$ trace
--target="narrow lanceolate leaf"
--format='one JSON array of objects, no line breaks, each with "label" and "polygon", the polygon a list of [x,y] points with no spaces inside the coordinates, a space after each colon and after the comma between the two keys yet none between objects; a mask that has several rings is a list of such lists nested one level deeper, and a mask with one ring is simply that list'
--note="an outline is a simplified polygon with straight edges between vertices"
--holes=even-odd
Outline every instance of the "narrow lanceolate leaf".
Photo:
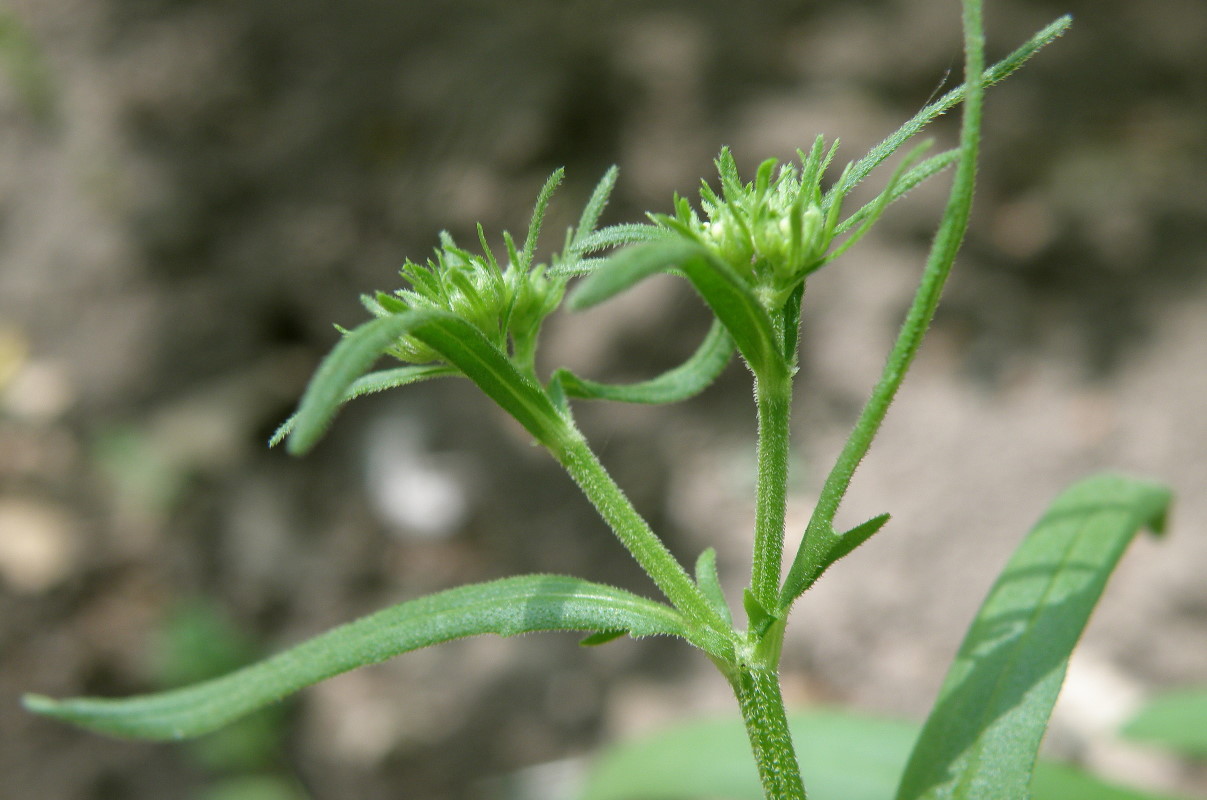
[{"label": "narrow lanceolate leaf", "polygon": [[[964,100],[967,92],[967,86],[960,86],[948,92],[938,99],[928,104],[913,117],[854,164],[849,175],[846,186],[848,190],[858,184],[877,166],[888,158],[903,144],[919,132],[929,123]],[[1019,68],[1040,50],[1061,36],[1071,26],[1072,18],[1066,14],[1046,26],[1008,56],[984,71],[981,82],[982,87],[988,87],[1003,80]]]},{"label": "narrow lanceolate leaf", "polygon": [[[362,376],[353,381],[344,392],[341,404],[361,396],[403,386],[432,378],[459,375],[459,371],[454,368],[443,365],[414,365],[376,371]],[[275,447],[289,435],[296,424],[297,414],[294,414],[276,430],[269,441],[269,447]]]},{"label": "narrow lanceolate leaf", "polygon": [[569,304],[572,310],[582,310],[602,302],[655,274],[676,270],[685,276],[727,329],[747,362],[757,376],[779,379],[788,372],[787,363],[779,347],[770,318],[743,278],[702,246],[680,238],[673,238],[636,245],[619,252],[581,283],[570,297]]},{"label": "narrow lanceolate leaf", "polygon": [[714,321],[708,335],[694,354],[682,364],[650,380],[629,384],[606,384],[584,379],[565,369],[556,370],[554,380],[560,382],[564,396],[585,399],[600,399],[631,403],[662,404],[681,402],[701,392],[714,382],[731,360],[734,350],[733,340],[719,321]]},{"label": "narrow lanceolate leaf", "polygon": [[297,455],[306,452],[320,439],[344,400],[349,386],[368,371],[386,349],[392,346],[425,318],[428,312],[411,312],[377,318],[368,322],[347,333],[320,365],[304,393],[287,446],[290,453]]},{"label": "narrow lanceolate leaf", "polygon": [[732,616],[723,592],[719,577],[716,560],[717,556],[715,549],[710,547],[703,550],[697,559],[695,570],[695,579],[703,595],[719,614],[728,624],[732,625]]},{"label": "narrow lanceolate leaf", "polygon": [[154,739],[177,739],[207,733],[300,689],[343,672],[430,645],[479,634],[510,636],[529,632],[563,630],[599,632],[624,631],[635,637],[654,635],[686,636],[681,616],[667,606],[609,586],[565,576],[531,575],[460,587],[401,604],[337,628],[271,658],[219,678],[179,690],[124,699],[81,698],[57,700],[37,695],[26,696],[25,704],[30,710],[102,732],[120,736]]},{"label": "narrow lanceolate leaf", "polygon": [[[798,596],[813,586],[829,567],[852,552],[872,537],[888,522],[890,515],[885,513],[868,520],[841,534],[836,533],[832,528],[827,528],[808,537],[802,546],[803,556],[801,562],[808,565],[807,569],[799,573],[793,588],[794,596]],[[781,606],[781,613],[786,613],[788,606]]]},{"label": "narrow lanceolate leaf", "polygon": [[316,443],[356,382],[381,355],[401,337],[409,335],[429,346],[475,383],[543,443],[554,442],[562,429],[557,413],[542,389],[532,380],[519,373],[507,358],[475,326],[448,312],[429,310],[413,310],[374,319],[349,332],[323,361],[303,396],[287,446],[290,453],[297,455],[304,453]]},{"label": "narrow lanceolate leaf", "polygon": [[1114,567],[1136,532],[1147,527],[1160,532],[1171,495],[1164,487],[1113,475],[1101,475],[1079,482],[1059,496],[1016,551],[979,611],[949,672],[904,773],[897,795],[898,800],[953,798],[973,800],[1015,800],[1027,797],[1036,754],[1065,673],[1068,659]]}]

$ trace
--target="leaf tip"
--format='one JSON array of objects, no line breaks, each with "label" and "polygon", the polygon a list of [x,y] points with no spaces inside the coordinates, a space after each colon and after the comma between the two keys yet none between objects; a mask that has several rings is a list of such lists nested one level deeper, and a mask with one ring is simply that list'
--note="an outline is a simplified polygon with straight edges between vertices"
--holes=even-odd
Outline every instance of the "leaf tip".
[{"label": "leaf tip", "polygon": [[60,706],[60,702],[48,696],[35,693],[26,693],[21,698],[21,704],[26,710],[37,714],[49,716],[55,716]]},{"label": "leaf tip", "polygon": [[625,630],[613,630],[609,631],[600,631],[589,635],[583,638],[579,643],[581,647],[593,647],[605,644],[620,638],[626,635],[629,632]]}]

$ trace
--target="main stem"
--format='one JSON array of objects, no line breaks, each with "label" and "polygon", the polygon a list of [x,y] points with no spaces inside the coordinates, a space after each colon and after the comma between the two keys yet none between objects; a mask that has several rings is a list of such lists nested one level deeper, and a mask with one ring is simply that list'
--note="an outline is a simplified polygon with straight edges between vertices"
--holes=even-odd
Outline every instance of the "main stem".
[{"label": "main stem", "polygon": [[742,665],[731,680],[745,722],[766,800],[807,800],[788,725],[777,673],[774,669]]},{"label": "main stem", "polygon": [[792,391],[791,378],[782,378],[777,380],[758,380],[756,387],[758,422],[756,512],[751,591],[766,611],[774,613],[777,609],[786,509],[786,493],[789,453],[789,425]]}]

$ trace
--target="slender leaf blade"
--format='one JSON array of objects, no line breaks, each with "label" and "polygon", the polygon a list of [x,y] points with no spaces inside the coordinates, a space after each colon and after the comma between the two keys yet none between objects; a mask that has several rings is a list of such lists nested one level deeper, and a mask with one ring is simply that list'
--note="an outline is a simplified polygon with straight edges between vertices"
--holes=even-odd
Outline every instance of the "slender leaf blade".
[{"label": "slender leaf blade", "polygon": [[322,362],[304,393],[287,446],[290,453],[296,455],[306,452],[320,439],[344,400],[349,386],[366,372],[381,355],[401,337],[409,333],[433,313],[426,311],[411,311],[373,319],[348,332]]},{"label": "slender leaf blade", "polygon": [[207,733],[300,689],[343,672],[434,644],[480,634],[511,636],[529,632],[563,630],[598,632],[626,631],[634,637],[657,635],[687,636],[681,616],[670,607],[606,585],[559,575],[528,575],[460,587],[399,604],[324,633],[289,650],[225,676],[182,689],[125,699],[79,698],[56,700],[38,695],[26,695],[25,704],[30,710],[104,733],[134,738],[177,739]]},{"label": "slender leaf blade", "polygon": [[709,332],[695,353],[685,362],[652,379],[630,384],[607,384],[581,378],[566,369],[558,369],[553,378],[559,381],[565,396],[583,399],[596,399],[645,404],[663,404],[680,402],[699,394],[717,379],[731,360],[735,344],[722,323],[715,320]]},{"label": "slender leaf blade", "polygon": [[732,616],[722,588],[717,567],[717,554],[714,548],[708,547],[698,556],[695,568],[695,579],[706,599],[711,603],[718,613],[728,624],[732,625]]},{"label": "slender leaf blade", "polygon": [[[849,190],[862,181],[877,166],[888,158],[903,144],[919,132],[929,123],[964,100],[967,92],[967,84],[951,90],[938,99],[928,104],[896,131],[854,163],[844,188]],[[984,71],[981,81],[981,87],[989,87],[1003,80],[1018,69],[1040,50],[1064,34],[1072,23],[1072,16],[1064,15],[1039,31],[1008,56]]]},{"label": "slender leaf blade", "polygon": [[[436,364],[412,365],[380,370],[362,376],[351,383],[344,392],[341,404],[365,395],[384,391],[437,377],[455,376],[460,374],[455,368]],[[296,413],[280,425],[269,440],[269,447],[275,447],[289,435],[296,425],[297,417]]]},{"label": "slender leaf blade", "polygon": [[1060,494],[1017,550],[983,604],[964,641],[910,759],[897,794],[898,800],[961,798],[1014,800],[1027,795],[1037,751],[1065,673],[1068,659],[1113,568],[1138,530],[1148,527],[1160,532],[1171,494],[1164,487],[1108,473],[1083,480]]},{"label": "slender leaf blade", "polygon": [[595,232],[599,220],[609,200],[617,179],[619,171],[618,166],[612,165],[603,175],[593,191],[582,213],[578,224],[574,231],[573,238],[573,243],[578,244],[587,236]]},{"label": "slender leaf blade", "polygon": [[536,247],[546,211],[553,194],[560,185],[564,177],[564,168],[559,167],[552,173],[543,186],[539,193],[535,204],[531,221],[517,267],[527,270],[531,267]]}]

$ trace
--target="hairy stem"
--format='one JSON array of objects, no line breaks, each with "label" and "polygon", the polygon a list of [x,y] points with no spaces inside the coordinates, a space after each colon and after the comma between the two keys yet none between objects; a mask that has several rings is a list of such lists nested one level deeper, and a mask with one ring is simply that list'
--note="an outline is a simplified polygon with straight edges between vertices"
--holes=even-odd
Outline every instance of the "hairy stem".
[{"label": "hairy stem", "polygon": [[697,585],[633,506],[623,491],[613,480],[584,439],[576,430],[567,425],[567,431],[550,450],[576,483],[629,552],[676,608],[697,624],[719,632],[730,632],[732,628],[709,603]]},{"label": "hairy stem", "polygon": [[772,669],[758,667],[742,666],[732,678],[732,684],[745,722],[766,800],[807,800],[789,730],[777,673]]},{"label": "hairy stem", "polygon": [[776,608],[781,568],[786,508],[786,492],[789,452],[789,424],[792,390],[791,379],[758,380],[756,391],[758,418],[756,512],[751,591],[765,610],[772,611]]}]

